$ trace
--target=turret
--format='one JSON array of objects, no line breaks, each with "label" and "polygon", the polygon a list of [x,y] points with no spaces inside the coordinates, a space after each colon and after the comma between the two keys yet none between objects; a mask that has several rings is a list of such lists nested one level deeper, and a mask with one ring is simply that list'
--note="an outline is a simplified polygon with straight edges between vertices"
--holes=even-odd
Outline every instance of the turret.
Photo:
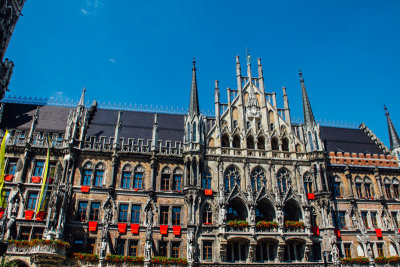
[{"label": "turret", "polygon": [[390,149],[394,156],[395,155],[399,160],[400,154],[400,140],[396,130],[392,121],[389,114],[388,110],[386,106],[384,106],[386,118],[387,118],[388,129],[390,144]]}]

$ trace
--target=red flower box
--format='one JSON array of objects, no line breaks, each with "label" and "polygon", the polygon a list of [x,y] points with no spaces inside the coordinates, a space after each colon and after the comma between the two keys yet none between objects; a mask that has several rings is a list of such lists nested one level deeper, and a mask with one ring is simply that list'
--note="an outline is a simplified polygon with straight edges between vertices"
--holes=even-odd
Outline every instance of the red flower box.
[{"label": "red flower box", "polygon": [[340,230],[339,229],[335,229],[334,231],[336,236],[338,237],[336,238],[340,238],[341,236]]},{"label": "red flower box", "polygon": [[173,226],[173,234],[176,236],[180,236],[181,234],[181,226]]},{"label": "red flower box", "polygon": [[320,231],[319,227],[315,226],[312,226],[311,228],[313,235],[318,236],[320,235]]},{"label": "red flower box", "polygon": [[315,197],[314,193],[307,193],[307,198],[310,200],[315,200]]},{"label": "red flower box", "polygon": [[81,186],[81,192],[85,192],[86,193],[90,191],[90,186]]},{"label": "red flower box", "polygon": [[205,223],[202,225],[212,225],[212,223]]},{"label": "red flower box", "polygon": [[168,225],[160,225],[160,233],[163,235],[167,235],[168,233]]},{"label": "red flower box", "polygon": [[43,220],[46,214],[46,212],[44,211],[39,211],[36,215],[36,220],[41,221]]},{"label": "red flower box", "polygon": [[212,190],[210,189],[206,189],[204,192],[205,195],[208,196],[212,196],[213,194]]},{"label": "red flower box", "polygon": [[33,183],[40,183],[41,177],[37,176],[32,176],[32,179],[31,179]]},{"label": "red flower box", "polygon": [[127,225],[126,223],[118,223],[118,229],[119,233],[124,233],[122,234],[126,233],[126,229]]},{"label": "red flower box", "polygon": [[382,238],[382,230],[380,229],[375,229],[376,235],[378,238]]},{"label": "red flower box", "polygon": [[4,177],[5,181],[7,181],[9,182],[13,180],[14,175],[5,175],[5,179]]},{"label": "red flower box", "polygon": [[4,208],[0,208],[0,219],[2,217],[5,211],[5,209]]},{"label": "red flower box", "polygon": [[35,211],[30,210],[26,210],[25,213],[25,219],[28,220],[32,220],[32,219],[34,212]]},{"label": "red flower box", "polygon": [[138,234],[139,232],[139,224],[131,224],[131,233],[134,234]]},{"label": "red flower box", "polygon": [[89,231],[93,232],[97,231],[97,223],[99,222],[95,221],[89,221],[89,226],[88,224]]}]

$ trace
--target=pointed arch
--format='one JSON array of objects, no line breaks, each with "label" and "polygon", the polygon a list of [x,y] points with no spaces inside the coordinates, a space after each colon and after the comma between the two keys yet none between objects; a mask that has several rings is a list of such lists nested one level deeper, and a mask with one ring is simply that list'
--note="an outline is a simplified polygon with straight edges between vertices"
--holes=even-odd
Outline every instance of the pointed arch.
[{"label": "pointed arch", "polygon": [[235,220],[247,220],[248,216],[248,209],[247,209],[245,201],[239,197],[234,197],[229,203],[227,209],[227,219],[228,221]]},{"label": "pointed arch", "polygon": [[264,198],[258,202],[256,208],[256,222],[261,221],[274,221],[276,217],[276,212],[274,206],[271,201],[266,198]]},{"label": "pointed arch", "polygon": [[202,219],[203,225],[212,225],[213,221],[213,215],[212,206],[207,202],[203,205],[202,210]]},{"label": "pointed arch", "polygon": [[221,147],[230,147],[229,136],[229,134],[228,133],[224,133],[221,138]]},{"label": "pointed arch", "polygon": [[290,173],[286,168],[281,168],[277,173],[276,178],[277,176],[277,181],[278,189],[281,193],[285,193],[289,188],[291,184],[291,180]]},{"label": "pointed arch", "polygon": [[252,135],[248,135],[250,136],[247,136],[246,140],[247,148],[250,149],[255,149],[255,145],[253,136]]},{"label": "pointed arch", "polygon": [[266,173],[264,169],[260,167],[255,167],[251,173],[251,178],[250,176],[251,181],[251,185],[254,191],[259,191],[262,187],[263,184],[265,184],[266,178]]},{"label": "pointed arch", "polygon": [[302,220],[303,216],[302,210],[300,204],[296,201],[293,199],[291,199],[286,202],[285,202],[283,210],[284,219],[285,223],[287,221],[298,221]]},{"label": "pointed arch", "polygon": [[283,138],[282,141],[282,151],[287,151],[288,153],[289,149],[289,142],[288,138]]},{"label": "pointed arch", "polygon": [[235,134],[233,138],[232,147],[235,148],[240,148],[241,146],[241,139],[239,134]]},{"label": "pointed arch", "polygon": [[264,135],[263,137],[262,135],[258,137],[257,144],[257,148],[261,150],[265,150],[265,140]]},{"label": "pointed arch", "polygon": [[279,146],[278,139],[275,137],[274,136],[271,140],[271,149],[275,151],[278,151],[279,150]]},{"label": "pointed arch", "polygon": [[225,191],[229,191],[228,192],[233,188],[236,183],[240,186],[240,175],[237,167],[233,165],[232,165],[226,169],[224,176],[224,181]]}]

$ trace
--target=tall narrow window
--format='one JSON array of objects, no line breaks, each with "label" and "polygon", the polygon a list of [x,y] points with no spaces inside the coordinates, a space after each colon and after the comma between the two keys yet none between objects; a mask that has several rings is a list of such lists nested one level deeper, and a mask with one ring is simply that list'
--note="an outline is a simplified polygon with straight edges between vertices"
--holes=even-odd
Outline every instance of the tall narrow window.
[{"label": "tall narrow window", "polygon": [[170,190],[170,186],[171,170],[167,167],[163,169],[161,176],[161,190],[165,191],[169,191]]},{"label": "tall narrow window", "polygon": [[290,175],[287,169],[282,169],[278,172],[277,177],[278,187],[281,193],[282,192],[286,192],[287,190],[288,185],[290,181]]},{"label": "tall narrow window", "polygon": [[347,258],[351,258],[351,244],[347,243],[344,244],[345,257]]},{"label": "tall narrow window", "polygon": [[169,207],[161,207],[160,210],[160,224],[163,225],[167,225],[168,223],[169,211]]},{"label": "tall narrow window", "polygon": [[319,150],[318,136],[316,131],[315,130],[314,135],[315,141],[317,150]]},{"label": "tall narrow window", "polygon": [[17,160],[15,159],[9,159],[9,161],[7,165],[6,175],[7,174],[8,175],[15,175],[16,171],[17,164]]},{"label": "tall narrow window", "polygon": [[104,170],[105,168],[103,163],[101,163],[96,166],[96,168],[94,178],[94,186],[98,187],[102,187],[103,185]]},{"label": "tall narrow window", "polygon": [[87,239],[86,248],[86,253],[89,254],[94,254],[95,250],[95,243],[96,239]]},{"label": "tall narrow window", "polygon": [[332,183],[333,191],[332,189],[334,197],[340,197],[342,196],[341,191],[340,184],[342,183],[338,182],[334,182]]},{"label": "tall narrow window", "polygon": [[132,208],[131,219],[131,223],[139,224],[140,218],[140,205],[133,205]]},{"label": "tall narrow window", "polygon": [[120,204],[119,213],[118,221],[122,223],[126,223],[128,220],[128,209],[129,205],[127,204]]},{"label": "tall narrow window", "polygon": [[131,180],[131,169],[130,165],[125,165],[123,169],[122,176],[121,187],[125,189],[126,189],[130,188]]},{"label": "tall narrow window", "polygon": [[159,256],[167,257],[167,247],[168,243],[164,241],[160,241],[159,244]]},{"label": "tall narrow window", "polygon": [[181,223],[181,207],[173,207],[172,212],[172,224],[175,225],[180,225]]},{"label": "tall narrow window", "polygon": [[212,255],[213,247],[212,241],[203,241],[203,260],[206,261],[212,261],[213,259]]},{"label": "tall narrow window", "polygon": [[50,162],[49,165],[49,170],[48,177],[53,178],[55,178],[56,172],[56,163],[54,162]]},{"label": "tall narrow window", "polygon": [[203,189],[211,189],[211,185],[212,177],[210,170],[208,173],[207,171],[207,174],[203,176],[202,185]]},{"label": "tall narrow window", "polygon": [[354,184],[356,185],[356,189],[357,195],[359,198],[363,198],[362,188],[362,184],[360,183],[359,183]]},{"label": "tall narrow window", "polygon": [[364,227],[368,229],[369,227],[367,216],[367,212],[363,211],[362,213],[361,211],[361,215]]},{"label": "tall narrow window", "polygon": [[371,212],[371,220],[373,228],[377,229],[378,227],[377,223],[376,212]]},{"label": "tall narrow window", "polygon": [[304,182],[304,187],[306,195],[308,193],[313,193],[313,186],[312,177],[310,173],[308,172],[304,174],[303,178]]},{"label": "tall narrow window", "polygon": [[130,240],[129,245],[129,256],[135,257],[138,256],[138,241],[136,240]]},{"label": "tall narrow window", "polygon": [[176,191],[181,191],[182,176],[183,172],[180,168],[174,170],[173,179],[173,190]]},{"label": "tall narrow window", "polygon": [[365,183],[364,186],[365,188],[366,198],[371,198],[373,197],[371,189],[371,183]]},{"label": "tall narrow window", "polygon": [[251,185],[254,191],[257,191],[261,189],[262,185],[262,180],[263,182],[266,178],[265,172],[263,168],[258,167],[254,169],[251,175]]},{"label": "tall narrow window", "polygon": [[134,189],[143,189],[143,180],[144,168],[140,165],[135,168],[134,179]]},{"label": "tall narrow window", "polygon": [[212,223],[212,210],[210,206],[211,205],[206,204],[203,209],[203,224],[206,225],[211,225]]},{"label": "tall narrow window", "polygon": [[339,211],[338,215],[339,219],[339,228],[344,228],[346,227],[345,212],[343,211]]},{"label": "tall narrow window", "polygon": [[89,220],[92,221],[97,221],[99,220],[100,204],[99,202],[92,202],[90,206],[90,211]]},{"label": "tall narrow window", "polygon": [[125,254],[125,240],[123,239],[119,239],[117,240],[116,249],[116,254],[119,255],[124,256]]},{"label": "tall narrow window", "polygon": [[35,166],[34,172],[33,176],[41,176],[44,168],[44,161],[36,161]]},{"label": "tall narrow window", "polygon": [[378,243],[377,246],[378,257],[384,257],[383,249],[383,245],[382,243]]},{"label": "tall narrow window", "polygon": [[393,221],[393,225],[397,228],[399,228],[399,224],[397,218],[397,212],[391,212],[392,217]]},{"label": "tall narrow window", "polygon": [[399,182],[395,177],[393,180],[393,188],[394,198],[398,199],[399,197]]},{"label": "tall narrow window", "polygon": [[171,257],[176,258],[180,258],[180,242],[172,242],[171,245]]},{"label": "tall narrow window", "polygon": [[390,184],[385,184],[385,190],[387,198],[390,199],[392,198],[391,192],[391,188]]},{"label": "tall narrow window", "polygon": [[30,210],[34,210],[36,208],[36,204],[38,196],[38,193],[36,192],[31,192],[30,194],[29,192],[28,199],[27,209]]},{"label": "tall narrow window", "polygon": [[196,142],[197,140],[197,126],[195,122],[193,125],[193,133],[192,131],[193,142]]},{"label": "tall narrow window", "polygon": [[315,150],[314,149],[314,146],[312,136],[310,132],[308,132],[308,137],[310,145],[311,151]]},{"label": "tall narrow window", "polygon": [[88,206],[88,202],[86,201],[80,201],[78,205],[78,215],[80,220],[82,221],[86,221],[87,211]]},{"label": "tall narrow window", "polygon": [[92,164],[91,162],[87,162],[84,166],[83,170],[82,185],[86,186],[90,186],[91,185],[92,171]]}]

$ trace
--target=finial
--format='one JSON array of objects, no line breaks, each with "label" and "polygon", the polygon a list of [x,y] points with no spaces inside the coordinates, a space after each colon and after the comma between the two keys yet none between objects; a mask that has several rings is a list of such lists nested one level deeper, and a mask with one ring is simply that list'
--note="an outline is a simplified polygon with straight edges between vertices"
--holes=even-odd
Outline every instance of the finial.
[{"label": "finial", "polygon": [[261,58],[257,58],[258,65],[260,66],[261,64]]},{"label": "finial", "polygon": [[240,64],[239,57],[240,56],[236,56],[236,63],[239,64]]},{"label": "finial", "polygon": [[251,63],[251,57],[249,53],[250,50],[249,49],[248,50],[246,46],[246,54],[247,64],[250,65]]},{"label": "finial", "polygon": [[384,108],[386,116],[387,115],[389,115],[389,113],[386,105],[384,103]]},{"label": "finial", "polygon": [[219,86],[219,81],[217,80],[215,80],[215,88],[218,88]]},{"label": "finial", "polygon": [[195,70],[196,69],[195,65],[196,61],[194,56],[193,58],[193,62],[192,60],[193,64],[193,70]]},{"label": "finial", "polygon": [[302,71],[300,69],[299,71],[300,81],[303,82],[304,80],[302,75]]}]

